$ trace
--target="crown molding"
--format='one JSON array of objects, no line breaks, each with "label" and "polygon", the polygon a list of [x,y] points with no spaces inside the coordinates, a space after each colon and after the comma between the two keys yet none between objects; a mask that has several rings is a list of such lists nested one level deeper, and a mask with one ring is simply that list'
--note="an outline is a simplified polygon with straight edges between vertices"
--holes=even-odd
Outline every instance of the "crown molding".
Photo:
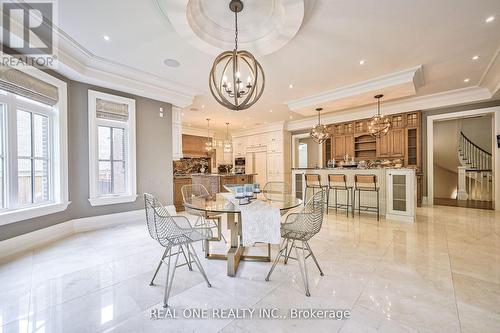
[{"label": "crown molding", "polygon": [[488,88],[493,96],[500,96],[500,45],[496,51],[485,70],[479,82],[479,86],[483,87]]},{"label": "crown molding", "polygon": [[394,98],[407,97],[408,93],[414,95],[420,87],[424,85],[423,65],[419,65],[408,69],[392,73],[374,78],[369,80],[331,90],[305,97],[289,101],[285,103],[291,111],[295,111],[341,100],[358,96],[376,91],[382,91],[390,87],[399,86],[405,86],[408,92],[406,96],[402,95],[392,97]]},{"label": "crown molding", "polygon": [[268,132],[281,131],[285,131],[286,129],[286,122],[284,121],[276,121],[278,122],[274,122],[267,124],[257,126],[253,126],[251,129],[241,130],[231,134],[232,137],[235,138],[239,137],[252,135],[265,133]]},{"label": "crown molding", "polygon": [[58,54],[58,64],[55,70],[70,79],[125,92],[169,103],[181,107],[186,107],[192,104],[195,95],[202,93],[192,88],[153,74],[148,73],[95,55],[71,37],[61,29],[56,27],[55,30],[58,35],[58,41],[59,45]]},{"label": "crown molding", "polygon": [[[402,100],[396,100],[383,103],[381,109],[383,114],[393,114],[421,110],[426,110],[456,105],[468,104],[487,100],[493,98],[490,90],[483,87],[476,86],[460,89],[452,90],[434,94],[409,98]],[[329,124],[344,122],[359,119],[370,118],[376,111],[373,106],[365,106],[363,107],[345,110],[330,113],[322,115],[322,123]],[[317,121],[317,117],[309,117],[302,119],[288,122],[285,128],[289,131],[296,131],[308,129],[315,125]]]}]

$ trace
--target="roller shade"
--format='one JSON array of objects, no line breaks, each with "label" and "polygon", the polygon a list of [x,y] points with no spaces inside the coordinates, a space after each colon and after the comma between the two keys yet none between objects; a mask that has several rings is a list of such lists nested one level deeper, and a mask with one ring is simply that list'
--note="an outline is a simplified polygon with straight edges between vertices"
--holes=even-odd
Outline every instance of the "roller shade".
[{"label": "roller shade", "polygon": [[52,106],[58,103],[58,88],[55,86],[45,82],[30,75],[13,68],[0,64],[0,89],[46,104]]},{"label": "roller shade", "polygon": [[129,113],[128,108],[130,107],[126,104],[108,101],[103,99],[97,98],[96,101],[96,117],[102,119],[112,120],[116,121],[127,122],[129,117]]}]

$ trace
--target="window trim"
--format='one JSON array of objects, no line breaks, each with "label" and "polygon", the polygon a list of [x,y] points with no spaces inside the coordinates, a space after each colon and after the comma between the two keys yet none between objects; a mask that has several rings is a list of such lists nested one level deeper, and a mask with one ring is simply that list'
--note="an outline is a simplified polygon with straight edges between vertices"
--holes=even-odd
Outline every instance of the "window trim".
[{"label": "window trim", "polygon": [[[89,201],[92,206],[97,206],[133,202],[137,199],[136,170],[136,129],[135,112],[136,114],[135,100],[115,95],[100,92],[88,89],[88,112],[89,134]],[[99,125],[126,128],[128,143],[127,142],[128,151],[126,164],[129,168],[126,170],[127,180],[127,193],[115,194],[102,196],[98,195],[97,187],[98,153],[98,144],[97,135]],[[98,98],[118,103],[127,104],[129,108],[129,118],[127,124],[119,121],[97,119],[96,114],[96,101]]]},{"label": "window trim", "polygon": [[[53,160],[52,171],[52,185],[51,202],[32,206],[0,211],[0,226],[42,216],[52,214],[66,210],[70,203],[69,199],[68,182],[68,160],[67,105],[67,83],[57,78],[34,67],[28,66],[21,66],[16,69],[53,85],[57,87],[59,96],[58,103],[52,107],[51,123],[49,125],[52,129],[51,133],[50,131],[52,144],[49,148]],[[11,172],[9,159],[11,155],[9,146],[13,135],[12,133],[7,133],[4,138],[4,156],[7,161],[4,166],[9,175]],[[20,105],[26,105],[26,101],[20,100],[15,104]],[[9,126],[6,124],[10,121],[5,114],[4,126]],[[9,186],[10,179],[6,179],[6,187]]]}]

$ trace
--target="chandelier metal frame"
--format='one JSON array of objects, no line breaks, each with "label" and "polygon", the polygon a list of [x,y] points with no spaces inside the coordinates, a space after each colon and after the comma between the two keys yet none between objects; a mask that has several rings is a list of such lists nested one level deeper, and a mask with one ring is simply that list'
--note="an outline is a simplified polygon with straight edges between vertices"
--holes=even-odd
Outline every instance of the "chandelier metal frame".
[{"label": "chandelier metal frame", "polygon": [[371,135],[376,138],[379,138],[386,135],[392,127],[392,124],[388,116],[381,115],[380,110],[380,101],[384,94],[379,94],[373,97],[377,99],[377,114],[371,118],[368,124],[368,130]]},{"label": "chandelier metal frame", "polygon": [[313,127],[310,131],[310,135],[314,142],[321,144],[325,142],[330,136],[330,133],[327,126],[322,124],[321,125],[320,114],[323,109],[324,108],[315,108],[318,113],[318,124]]},{"label": "chandelier metal frame", "polygon": [[[209,85],[211,93],[217,102],[226,108],[237,111],[247,109],[253,105],[259,100],[263,93],[265,85],[265,75],[262,66],[249,51],[243,50],[238,50],[238,13],[243,10],[243,4],[241,0],[231,0],[229,6],[230,10],[235,13],[235,47],[233,51],[227,51],[223,52],[216,57],[212,66],[209,77]],[[246,84],[242,82],[240,69],[240,65],[245,65],[248,69],[250,73]],[[227,69],[233,71],[229,77],[229,81],[226,73]],[[218,76],[218,68],[222,67],[221,75]]]}]

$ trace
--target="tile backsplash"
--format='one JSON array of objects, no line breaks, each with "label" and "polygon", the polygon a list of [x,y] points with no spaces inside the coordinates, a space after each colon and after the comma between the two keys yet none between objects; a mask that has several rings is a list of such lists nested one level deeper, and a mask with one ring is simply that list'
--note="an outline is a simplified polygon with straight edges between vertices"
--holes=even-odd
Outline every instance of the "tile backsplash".
[{"label": "tile backsplash", "polygon": [[203,168],[204,173],[211,173],[211,158],[183,158],[178,161],[173,161],[173,165],[174,175],[185,174],[197,173],[201,173]]}]

